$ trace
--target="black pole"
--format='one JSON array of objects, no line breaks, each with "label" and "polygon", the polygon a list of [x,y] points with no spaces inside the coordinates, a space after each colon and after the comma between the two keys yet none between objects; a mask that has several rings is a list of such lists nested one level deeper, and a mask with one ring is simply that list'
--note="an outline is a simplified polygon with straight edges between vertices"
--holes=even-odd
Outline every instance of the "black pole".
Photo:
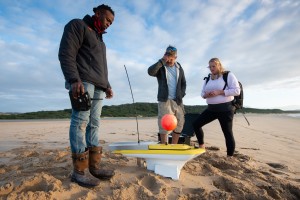
[{"label": "black pole", "polygon": [[138,122],[136,109],[135,108],[135,104],[132,90],[131,85],[128,74],[125,64],[124,66],[126,73],[129,84],[132,97],[134,110],[135,111],[136,121],[137,127],[138,139],[138,143],[140,143],[139,132]]},{"label": "black pole", "polygon": [[250,125],[250,124],[248,120],[245,115],[245,114],[242,110],[242,113],[244,117],[248,124],[249,127]]}]

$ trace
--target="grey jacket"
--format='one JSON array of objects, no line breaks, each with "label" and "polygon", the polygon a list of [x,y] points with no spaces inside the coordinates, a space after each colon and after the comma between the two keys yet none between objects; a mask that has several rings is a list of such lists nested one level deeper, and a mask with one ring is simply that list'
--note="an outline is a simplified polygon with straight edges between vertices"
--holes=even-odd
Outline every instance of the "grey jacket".
[{"label": "grey jacket", "polygon": [[92,18],[88,15],[86,15],[83,20],[79,19],[73,19],[65,26],[63,35],[61,41],[58,55],[61,66],[66,82],[71,84],[75,82],[81,81],[85,81],[91,83],[97,87],[105,91],[106,89],[111,87],[108,80],[108,75],[106,55],[106,48],[105,44],[102,39],[102,35],[98,35],[93,29],[93,25]]},{"label": "grey jacket", "polygon": [[[157,100],[159,101],[166,102],[168,99],[168,87],[166,73],[165,64],[164,62],[161,58],[159,61],[148,68],[148,74],[157,78],[158,84],[158,89]],[[176,65],[178,66],[179,73],[177,77],[176,97],[176,101],[178,105],[182,104],[183,103],[182,99],[185,95],[186,87],[186,81],[185,77],[184,72],[180,64],[177,61]]]}]

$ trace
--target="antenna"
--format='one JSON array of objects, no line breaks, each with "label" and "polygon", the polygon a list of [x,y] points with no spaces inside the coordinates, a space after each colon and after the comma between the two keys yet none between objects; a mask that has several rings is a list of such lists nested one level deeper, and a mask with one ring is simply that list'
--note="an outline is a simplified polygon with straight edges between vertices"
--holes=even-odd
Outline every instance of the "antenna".
[{"label": "antenna", "polygon": [[139,128],[138,124],[137,113],[135,108],[135,104],[132,90],[131,85],[128,74],[125,64],[124,66],[126,73],[130,88],[132,99],[133,101],[133,105],[135,113],[137,126],[138,139],[138,143],[140,143],[139,132]]},{"label": "antenna", "polygon": [[242,113],[244,117],[248,124],[249,127],[250,125],[250,124],[248,120],[245,115],[245,114],[242,110]]}]

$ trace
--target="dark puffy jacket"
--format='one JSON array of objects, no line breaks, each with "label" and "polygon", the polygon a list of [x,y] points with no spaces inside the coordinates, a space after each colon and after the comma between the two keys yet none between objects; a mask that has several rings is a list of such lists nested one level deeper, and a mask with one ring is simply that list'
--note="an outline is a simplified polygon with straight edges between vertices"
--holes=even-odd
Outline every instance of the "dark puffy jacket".
[{"label": "dark puffy jacket", "polygon": [[[159,60],[159,61],[148,68],[148,74],[157,78],[158,84],[158,89],[157,100],[159,101],[166,102],[168,99],[168,88],[166,74],[166,70],[164,66],[163,60]],[[185,77],[184,72],[180,64],[178,62],[176,63],[179,68],[179,75],[177,83],[176,92],[176,101],[178,105],[182,104],[183,103],[182,99],[185,95],[186,87],[186,81]]]},{"label": "dark puffy jacket", "polygon": [[61,41],[58,55],[61,64],[61,68],[63,72],[65,79],[68,83],[73,83],[79,81],[85,81],[93,84],[97,87],[105,90],[110,87],[108,79],[108,75],[106,55],[106,48],[105,44],[102,39],[102,35],[98,35],[92,28],[93,28],[92,18],[88,15],[86,15],[83,20],[79,19],[73,19],[65,26],[63,35]]}]

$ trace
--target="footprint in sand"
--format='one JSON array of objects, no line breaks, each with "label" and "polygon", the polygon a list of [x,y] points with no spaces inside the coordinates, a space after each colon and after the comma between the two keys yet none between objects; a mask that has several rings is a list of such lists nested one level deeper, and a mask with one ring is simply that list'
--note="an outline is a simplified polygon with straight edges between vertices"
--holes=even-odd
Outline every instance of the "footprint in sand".
[{"label": "footprint in sand", "polygon": [[[181,191],[187,196],[187,199],[208,199],[206,198],[207,196],[207,191],[206,193],[205,189],[201,188],[185,188]],[[176,199],[178,198],[174,198],[172,199]]]},{"label": "footprint in sand", "polygon": [[261,150],[258,148],[247,148],[243,147],[240,149],[253,150]]},{"label": "footprint in sand", "polygon": [[160,194],[160,193],[163,189],[163,185],[164,185],[160,180],[151,175],[146,175],[148,176],[143,177],[139,183],[141,185],[148,189],[148,190],[153,192],[155,194]]},{"label": "footprint in sand", "polygon": [[14,187],[14,190],[9,194],[8,199],[18,199],[16,198],[25,199],[30,199],[31,196],[32,198],[32,194],[38,195],[37,194],[41,195],[41,199],[46,196],[48,192],[56,191],[60,189],[62,185],[62,182],[54,177],[50,175],[44,173],[40,173],[40,174],[33,176],[35,177],[23,179],[20,185]]},{"label": "footprint in sand", "polygon": [[237,152],[237,153],[234,154],[234,158],[235,157],[241,162],[246,162],[251,160],[251,157],[248,156]]},{"label": "footprint in sand", "polygon": [[209,146],[211,147],[206,147],[207,150],[215,151],[219,151],[221,149],[219,147],[213,146]]},{"label": "footprint in sand", "polygon": [[278,163],[265,163],[272,167],[276,169],[287,169],[288,167],[282,164]]}]

